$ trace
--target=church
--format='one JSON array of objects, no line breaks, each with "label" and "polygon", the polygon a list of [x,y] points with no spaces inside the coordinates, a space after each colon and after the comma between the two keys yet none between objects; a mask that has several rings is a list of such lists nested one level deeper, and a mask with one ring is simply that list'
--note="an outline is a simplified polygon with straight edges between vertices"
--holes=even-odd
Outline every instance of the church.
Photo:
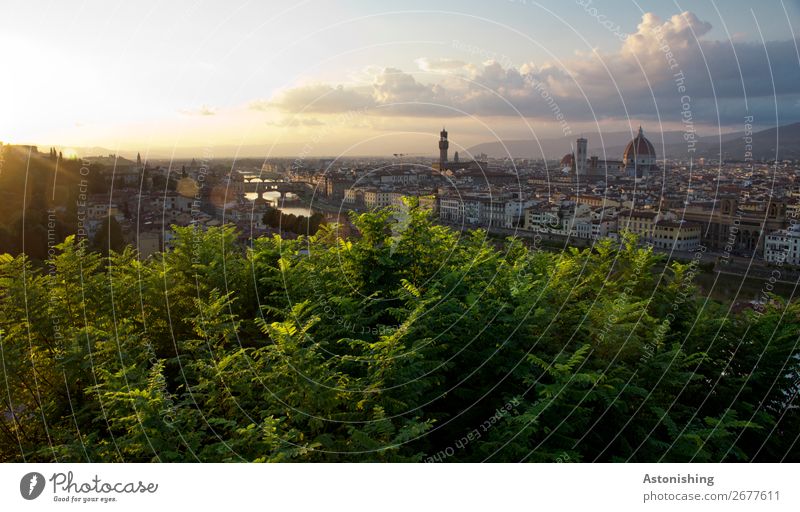
[{"label": "church", "polygon": [[637,134],[626,146],[622,156],[622,160],[602,160],[595,156],[587,158],[587,139],[581,137],[576,140],[576,152],[565,155],[561,161],[562,168],[567,169],[578,176],[601,176],[612,174],[638,178],[647,177],[658,169],[656,153],[653,145],[644,135],[643,130],[640,126]]},{"label": "church", "polygon": [[640,125],[637,136],[629,142],[624,151],[621,169],[624,174],[630,177],[640,178],[649,176],[653,171],[657,170],[656,152],[651,142],[644,136],[642,129]]}]

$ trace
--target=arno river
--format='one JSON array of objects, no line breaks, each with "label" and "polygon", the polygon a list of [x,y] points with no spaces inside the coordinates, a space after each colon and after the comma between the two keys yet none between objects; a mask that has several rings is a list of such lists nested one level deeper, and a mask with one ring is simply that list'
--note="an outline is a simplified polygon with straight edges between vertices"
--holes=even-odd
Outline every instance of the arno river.
[{"label": "arno river", "polygon": [[[298,216],[309,216],[317,210],[293,202],[293,206],[278,207],[279,210],[287,215],[292,214]],[[279,202],[280,196],[280,192],[264,192],[263,197],[272,203]],[[244,196],[250,200],[255,200],[259,195],[255,193],[248,193]]]}]

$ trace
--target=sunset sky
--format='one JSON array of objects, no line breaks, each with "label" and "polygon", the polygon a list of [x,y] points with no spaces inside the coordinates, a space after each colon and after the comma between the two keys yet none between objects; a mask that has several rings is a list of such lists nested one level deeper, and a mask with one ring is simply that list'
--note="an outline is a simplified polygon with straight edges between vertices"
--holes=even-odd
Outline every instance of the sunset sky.
[{"label": "sunset sky", "polygon": [[[678,130],[687,111],[701,135],[741,130],[746,115],[762,128],[800,121],[800,9],[797,1],[548,1],[352,1],[232,2],[87,1],[79,8],[65,2],[5,1],[0,25],[4,70],[0,84],[0,141],[161,153],[203,147],[257,146],[261,155],[334,154],[434,153],[436,136],[444,123],[460,146],[495,140],[562,137],[566,126],[572,134],[635,129],[641,124],[652,130]],[[686,90],[680,93],[673,71],[683,70]],[[565,118],[561,124],[554,116],[553,101]],[[670,68],[667,45],[676,65]]]}]

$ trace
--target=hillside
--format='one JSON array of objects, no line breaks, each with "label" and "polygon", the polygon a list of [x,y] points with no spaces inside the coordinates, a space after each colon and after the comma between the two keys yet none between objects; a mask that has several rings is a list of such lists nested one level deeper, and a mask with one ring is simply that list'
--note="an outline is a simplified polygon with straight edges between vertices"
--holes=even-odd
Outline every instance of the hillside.
[{"label": "hillside", "polygon": [[[508,140],[483,143],[471,147],[467,150],[472,154],[485,153],[490,156],[501,158],[510,155],[516,158],[542,158],[543,153],[547,159],[559,159],[572,150],[576,136],[568,138],[540,139],[538,143],[534,140]],[[776,158],[776,147],[778,159],[793,159],[800,158],[800,123],[792,124],[758,131],[752,135],[753,160],[770,160]],[[694,157],[717,158],[721,150],[724,160],[743,160],[745,155],[744,132],[733,132],[720,135],[711,135],[699,137]],[[583,134],[588,140],[589,154],[612,159],[619,159],[632,135],[628,132],[608,132],[602,134],[602,142],[598,133]],[[646,130],[645,133],[655,147],[659,157],[680,158],[687,156],[687,146],[683,139],[683,132],[677,131],[662,132]]]}]

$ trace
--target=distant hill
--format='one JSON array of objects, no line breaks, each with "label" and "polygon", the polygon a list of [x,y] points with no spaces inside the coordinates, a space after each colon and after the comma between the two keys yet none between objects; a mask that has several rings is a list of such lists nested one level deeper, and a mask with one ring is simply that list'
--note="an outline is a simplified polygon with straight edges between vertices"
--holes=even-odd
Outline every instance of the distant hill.
[{"label": "distant hill", "polygon": [[119,167],[131,165],[135,164],[135,160],[130,160],[125,158],[121,156],[110,154],[103,156],[87,156],[83,158],[88,162],[100,164],[108,166],[115,166]]},{"label": "distant hill", "polygon": [[[501,158],[510,155],[516,158],[542,158],[542,152],[547,159],[558,159],[572,151],[577,135],[573,137],[533,140],[508,140],[483,143],[468,148],[468,152],[473,155],[483,153],[493,157]],[[757,160],[770,160],[775,158],[778,147],[778,159],[800,159],[800,122],[775,128],[769,128],[752,134],[752,159]],[[727,160],[743,160],[745,156],[744,132],[732,132],[719,135],[699,137],[694,155],[696,157],[717,158],[721,151],[723,158]],[[631,132],[603,132],[601,142],[599,133],[581,134],[588,139],[589,154],[612,159],[620,159],[625,147],[632,137]],[[687,146],[681,131],[670,131],[662,132],[645,130],[645,134],[655,147],[660,158],[665,153],[668,158],[688,157]]]},{"label": "distant hill", "polygon": [[[124,153],[129,153],[125,151],[117,151],[107,148],[98,146],[82,147],[59,145],[53,145],[57,151],[62,151],[65,155],[70,154],[75,154],[79,157],[103,157],[107,158],[112,155],[116,155],[120,156]],[[46,151],[51,146],[39,144],[39,151]],[[135,153],[133,153],[133,157],[135,158]]]},{"label": "distant hill", "polygon": [[[786,125],[762,130],[752,134],[752,156],[753,160],[794,159],[800,159],[800,123]],[[720,152],[724,160],[745,160],[747,145],[743,131],[721,137],[702,137],[695,155],[711,158],[719,158]],[[678,146],[674,147],[667,147],[667,154],[681,154],[685,151],[685,147]]]},{"label": "distant hill", "polygon": [[[619,132],[602,132],[602,138],[598,132],[578,134],[571,137],[555,138],[548,138],[536,140],[514,140],[498,141],[479,144],[468,148],[469,153],[474,154],[485,153],[490,156],[501,158],[510,155],[519,158],[542,158],[542,152],[547,159],[559,159],[572,151],[576,139],[580,136],[587,137],[590,155],[597,155],[602,157],[604,147],[607,159],[620,158],[625,146],[636,133],[627,131]],[[676,131],[668,131],[663,133],[663,143],[669,145],[678,143],[682,141],[682,132]],[[662,144],[660,132],[646,132],[645,134],[657,148]]]}]

